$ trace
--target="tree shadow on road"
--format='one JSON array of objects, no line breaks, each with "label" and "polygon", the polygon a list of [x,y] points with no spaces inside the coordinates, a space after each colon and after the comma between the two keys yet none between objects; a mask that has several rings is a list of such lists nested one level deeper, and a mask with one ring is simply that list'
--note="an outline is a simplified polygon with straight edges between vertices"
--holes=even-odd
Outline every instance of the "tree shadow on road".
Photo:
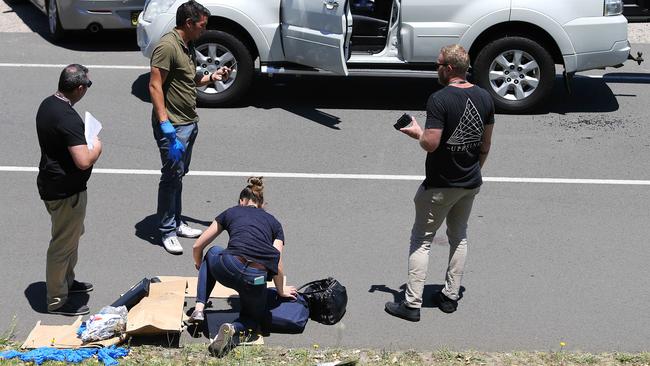
[{"label": "tree shadow on road", "polygon": [[[405,298],[404,292],[406,288],[406,283],[400,286],[399,290],[393,289],[383,284],[381,285],[373,285],[369,288],[368,292],[372,293],[377,292],[381,292],[388,293],[393,295],[393,302],[402,302]],[[433,284],[424,286],[423,299],[422,308],[437,308],[438,306],[432,299],[434,294],[441,291],[444,287],[444,285],[437,284]],[[459,300],[463,298],[463,294],[465,291],[465,287],[461,285],[459,292]]]}]

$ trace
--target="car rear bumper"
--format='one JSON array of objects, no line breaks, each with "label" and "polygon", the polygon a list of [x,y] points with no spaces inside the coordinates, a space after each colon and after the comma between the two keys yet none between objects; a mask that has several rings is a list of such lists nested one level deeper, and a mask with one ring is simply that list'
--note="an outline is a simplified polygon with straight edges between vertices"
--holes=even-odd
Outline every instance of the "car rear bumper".
[{"label": "car rear bumper", "polygon": [[567,72],[574,72],[597,68],[619,65],[627,59],[630,51],[630,47],[627,37],[628,22],[623,15],[617,16],[578,18],[564,25],[565,29],[571,40],[576,53],[569,55],[564,55],[565,67]]},{"label": "car rear bumper", "polygon": [[136,28],[133,21],[142,10],[144,6],[144,0],[132,0],[120,1],[110,0],[106,1],[86,0],[59,0],[59,11],[62,27],[69,30],[86,29],[89,25],[94,23],[98,24],[105,29],[129,29]]}]

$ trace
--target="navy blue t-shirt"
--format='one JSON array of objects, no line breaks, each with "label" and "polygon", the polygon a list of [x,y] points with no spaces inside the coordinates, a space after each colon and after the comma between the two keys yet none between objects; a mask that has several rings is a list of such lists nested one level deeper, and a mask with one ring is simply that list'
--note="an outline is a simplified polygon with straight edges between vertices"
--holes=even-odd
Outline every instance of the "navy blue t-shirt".
[{"label": "navy blue t-shirt", "polygon": [[265,266],[271,275],[276,275],[278,271],[278,265],[280,258],[280,253],[273,245],[274,240],[278,239],[284,241],[284,234],[281,224],[273,216],[262,209],[250,206],[233,206],[220,214],[214,219],[229,233],[229,240],[228,245],[224,252],[233,255],[237,255]]}]

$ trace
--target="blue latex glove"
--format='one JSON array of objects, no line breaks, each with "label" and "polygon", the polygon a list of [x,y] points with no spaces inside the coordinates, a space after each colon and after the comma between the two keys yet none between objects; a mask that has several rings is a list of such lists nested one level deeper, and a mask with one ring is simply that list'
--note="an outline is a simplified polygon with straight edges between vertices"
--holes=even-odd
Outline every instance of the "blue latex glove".
[{"label": "blue latex glove", "polygon": [[176,131],[175,129],[168,119],[166,120],[165,120],[160,123],[160,127],[163,134],[170,142],[176,139]]},{"label": "blue latex glove", "polygon": [[170,142],[168,153],[168,158],[174,161],[178,161],[181,159],[182,155],[185,150],[185,146],[178,139],[174,139],[174,140]]}]

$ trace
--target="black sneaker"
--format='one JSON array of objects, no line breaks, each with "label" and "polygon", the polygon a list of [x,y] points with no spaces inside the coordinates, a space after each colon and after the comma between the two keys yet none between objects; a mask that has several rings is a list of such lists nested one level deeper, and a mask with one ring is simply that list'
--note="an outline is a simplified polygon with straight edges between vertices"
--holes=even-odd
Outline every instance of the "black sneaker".
[{"label": "black sneaker", "polygon": [[456,311],[458,306],[458,301],[450,299],[441,292],[438,292],[433,295],[433,301],[436,306],[442,311],[446,313],[452,313]]},{"label": "black sneaker", "polygon": [[394,302],[387,302],[385,305],[385,311],[390,314],[399,318],[414,322],[418,322],[420,319],[420,308],[413,308],[409,307],[402,302],[398,303]]},{"label": "black sneaker", "polygon": [[87,293],[93,290],[93,285],[90,283],[85,282],[81,282],[74,280],[68,291],[70,293]]},{"label": "black sneaker", "polygon": [[66,315],[68,316],[85,315],[89,313],[89,308],[85,305],[78,305],[68,301],[62,306],[56,309],[52,310],[48,310],[48,313],[55,314]]}]

